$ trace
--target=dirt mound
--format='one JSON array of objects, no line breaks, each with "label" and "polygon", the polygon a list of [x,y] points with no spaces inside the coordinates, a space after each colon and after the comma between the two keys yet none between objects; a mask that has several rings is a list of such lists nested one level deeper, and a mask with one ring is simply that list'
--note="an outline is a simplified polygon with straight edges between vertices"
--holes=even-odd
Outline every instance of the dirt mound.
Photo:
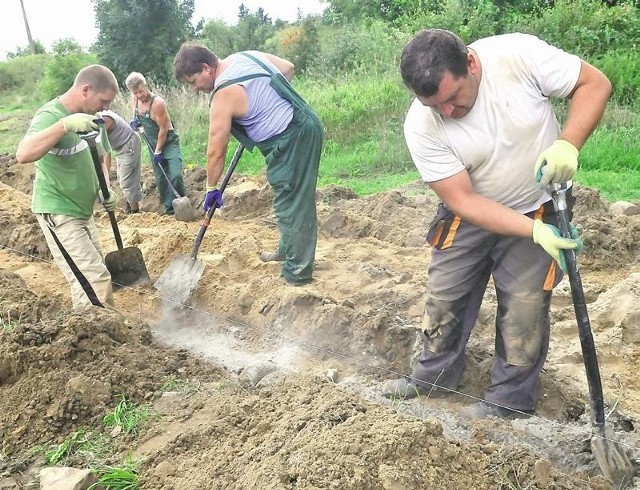
[{"label": "dirt mound", "polygon": [[597,190],[576,186],[574,193],[576,200],[574,211],[574,223],[582,230],[582,237],[585,244],[585,249],[580,259],[582,265],[596,270],[620,268],[632,264],[637,264],[640,256],[640,243],[636,237],[640,236],[640,220],[635,216],[613,216],[609,211],[609,204],[601,198]]},{"label": "dirt mound", "polygon": [[[168,349],[153,343],[148,325],[127,319],[119,313],[96,308],[78,315],[62,308],[55,302],[32,292],[18,275],[5,270],[0,270],[0,300],[3,306],[3,318],[0,348],[0,384],[3,396],[0,400],[0,425],[3,429],[4,448],[8,453],[19,452],[39,444],[59,442],[75,428],[98,425],[109,408],[115,405],[118,396],[123,395],[135,402],[147,401],[157,392],[168,377],[196,376],[207,381],[215,372],[215,368],[205,364],[184,352]],[[8,470],[23,470],[9,465]]]},{"label": "dirt mound", "polygon": [[[279,264],[260,262],[260,250],[274,250],[279,236],[271,212],[271,192],[263,177],[235,176],[225,195],[225,205],[209,226],[198,256],[206,268],[187,305],[177,304],[149,284],[115,291],[117,312],[97,310],[80,315],[70,312],[68,286],[47,255],[42,236],[29,210],[29,197],[6,161],[0,189],[1,326],[0,333],[0,429],[4,442],[0,470],[24,486],[29,483],[40,445],[62,441],[81,426],[103,431],[101,421],[122,396],[150,406],[155,416],[135,434],[115,437],[109,463],[118,464],[132,448],[139,460],[142,488],[338,488],[342,489],[493,488],[608,488],[583,441],[590,431],[588,394],[569,290],[565,279],[554,296],[552,341],[535,418],[511,424],[492,420],[469,425],[456,418],[457,409],[483,395],[493,359],[496,293],[490,284],[468,350],[468,363],[459,392],[446,399],[385,400],[380,396],[380,381],[408,373],[421,346],[420,327],[430,257],[424,238],[438,199],[421,183],[362,199],[340,186],[318,190],[319,235],[314,282],[302,287],[289,287],[279,276]],[[636,458],[640,453],[636,421],[640,413],[640,387],[636,381],[640,324],[630,305],[637,304],[638,216],[613,217],[604,201],[593,190],[576,188],[575,221],[582,229],[586,247],[580,259],[600,359],[609,423]],[[140,247],[152,280],[158,278],[178,254],[190,254],[200,222],[184,223],[158,213],[157,191],[150,170],[145,167],[143,213],[132,215],[116,212],[124,245]],[[187,171],[186,181],[194,208],[200,206],[204,187],[203,169]],[[117,250],[108,218],[97,205],[95,217],[105,252]],[[71,462],[80,466],[90,464],[79,457]]]}]

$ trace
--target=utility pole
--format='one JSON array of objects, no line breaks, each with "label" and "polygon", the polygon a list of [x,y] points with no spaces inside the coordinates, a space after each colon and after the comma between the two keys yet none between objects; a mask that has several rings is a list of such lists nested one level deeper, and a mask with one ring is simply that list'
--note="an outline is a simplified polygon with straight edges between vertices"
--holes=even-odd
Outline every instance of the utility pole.
[{"label": "utility pole", "polygon": [[29,46],[29,50],[33,55],[35,52],[35,47],[29,26],[25,8],[24,5],[24,1],[20,0],[26,31],[28,39]]}]

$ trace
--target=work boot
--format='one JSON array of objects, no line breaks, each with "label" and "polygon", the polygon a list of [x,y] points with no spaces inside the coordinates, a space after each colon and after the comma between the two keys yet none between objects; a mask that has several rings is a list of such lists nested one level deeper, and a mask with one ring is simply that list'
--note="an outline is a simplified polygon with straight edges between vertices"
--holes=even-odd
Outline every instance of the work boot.
[{"label": "work boot", "polygon": [[400,378],[399,379],[389,380],[385,382],[382,388],[382,395],[387,398],[410,399],[415,397],[428,395],[432,390],[423,387],[413,383],[409,378]]},{"label": "work boot", "polygon": [[462,408],[458,413],[459,417],[469,420],[485,419],[486,418],[493,417],[508,420],[530,417],[535,412],[532,410],[520,410],[512,409],[484,401],[481,401]]},{"label": "work boot", "polygon": [[285,257],[279,254],[278,252],[262,251],[260,254],[260,260],[264,262],[271,262],[275,261],[277,262],[281,262],[285,260]]}]

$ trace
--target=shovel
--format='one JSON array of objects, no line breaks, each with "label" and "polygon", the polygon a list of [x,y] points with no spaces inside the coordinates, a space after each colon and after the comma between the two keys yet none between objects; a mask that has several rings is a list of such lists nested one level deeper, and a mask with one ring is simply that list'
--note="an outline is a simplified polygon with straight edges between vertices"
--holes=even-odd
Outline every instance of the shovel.
[{"label": "shovel", "polygon": [[[112,283],[116,286],[128,286],[144,284],[150,281],[146,266],[141,251],[136,247],[131,247],[123,248],[123,245],[114,211],[108,211],[108,213],[118,249],[118,251],[108,253],[105,258],[105,264],[111,275]],[[106,183],[96,145],[96,139],[99,133],[96,131],[85,134],[80,134],[80,137],[88,143],[91,153],[99,183],[104,199],[108,199],[110,194]]]},{"label": "shovel", "polygon": [[[176,197],[172,200],[172,204],[174,211],[175,220],[188,222],[193,220],[195,218],[196,214],[188,197],[182,196],[176,191],[164,169],[162,164],[157,165],[164,177],[172,193]],[[142,131],[138,134],[141,134],[152,154],[154,151],[145,133]]]},{"label": "shovel", "polygon": [[[625,451],[613,438],[613,431],[605,426],[604,404],[601,380],[595,345],[591,330],[581,278],[577,264],[575,250],[564,250],[571,292],[578,325],[579,334],[592,408],[592,425],[591,450],[604,476],[621,488],[631,483],[635,473],[634,467]],[[571,238],[570,225],[566,196],[567,184],[549,184],[547,191],[551,195],[558,220],[560,232],[564,238]]]},{"label": "shovel", "polygon": [[[193,246],[192,251],[190,256],[184,254],[178,255],[156,281],[154,285],[163,295],[180,304],[184,304],[190,296],[192,291],[194,290],[204,270],[204,265],[201,261],[197,260],[197,255],[203,238],[217,207],[215,202],[207,211]],[[223,194],[242,154],[244,147],[240,144],[235,151],[228,169],[219,190]]]}]

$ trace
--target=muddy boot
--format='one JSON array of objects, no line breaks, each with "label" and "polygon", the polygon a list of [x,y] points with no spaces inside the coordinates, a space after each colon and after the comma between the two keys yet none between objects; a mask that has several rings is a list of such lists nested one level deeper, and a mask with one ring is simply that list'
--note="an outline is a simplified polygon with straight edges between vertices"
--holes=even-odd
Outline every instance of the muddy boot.
[{"label": "muddy boot", "polygon": [[263,251],[260,254],[260,260],[263,262],[280,262],[284,261],[285,258],[277,252]]},{"label": "muddy boot", "polygon": [[458,414],[461,418],[469,420],[485,419],[486,418],[492,417],[510,420],[530,417],[535,412],[532,410],[518,410],[493,404],[493,403],[485,401],[481,401],[465,407],[459,410]]},{"label": "muddy boot", "polygon": [[382,395],[387,398],[392,398],[409,399],[429,394],[430,390],[413,383],[409,378],[401,378],[400,379],[396,379],[385,382],[382,388]]}]

